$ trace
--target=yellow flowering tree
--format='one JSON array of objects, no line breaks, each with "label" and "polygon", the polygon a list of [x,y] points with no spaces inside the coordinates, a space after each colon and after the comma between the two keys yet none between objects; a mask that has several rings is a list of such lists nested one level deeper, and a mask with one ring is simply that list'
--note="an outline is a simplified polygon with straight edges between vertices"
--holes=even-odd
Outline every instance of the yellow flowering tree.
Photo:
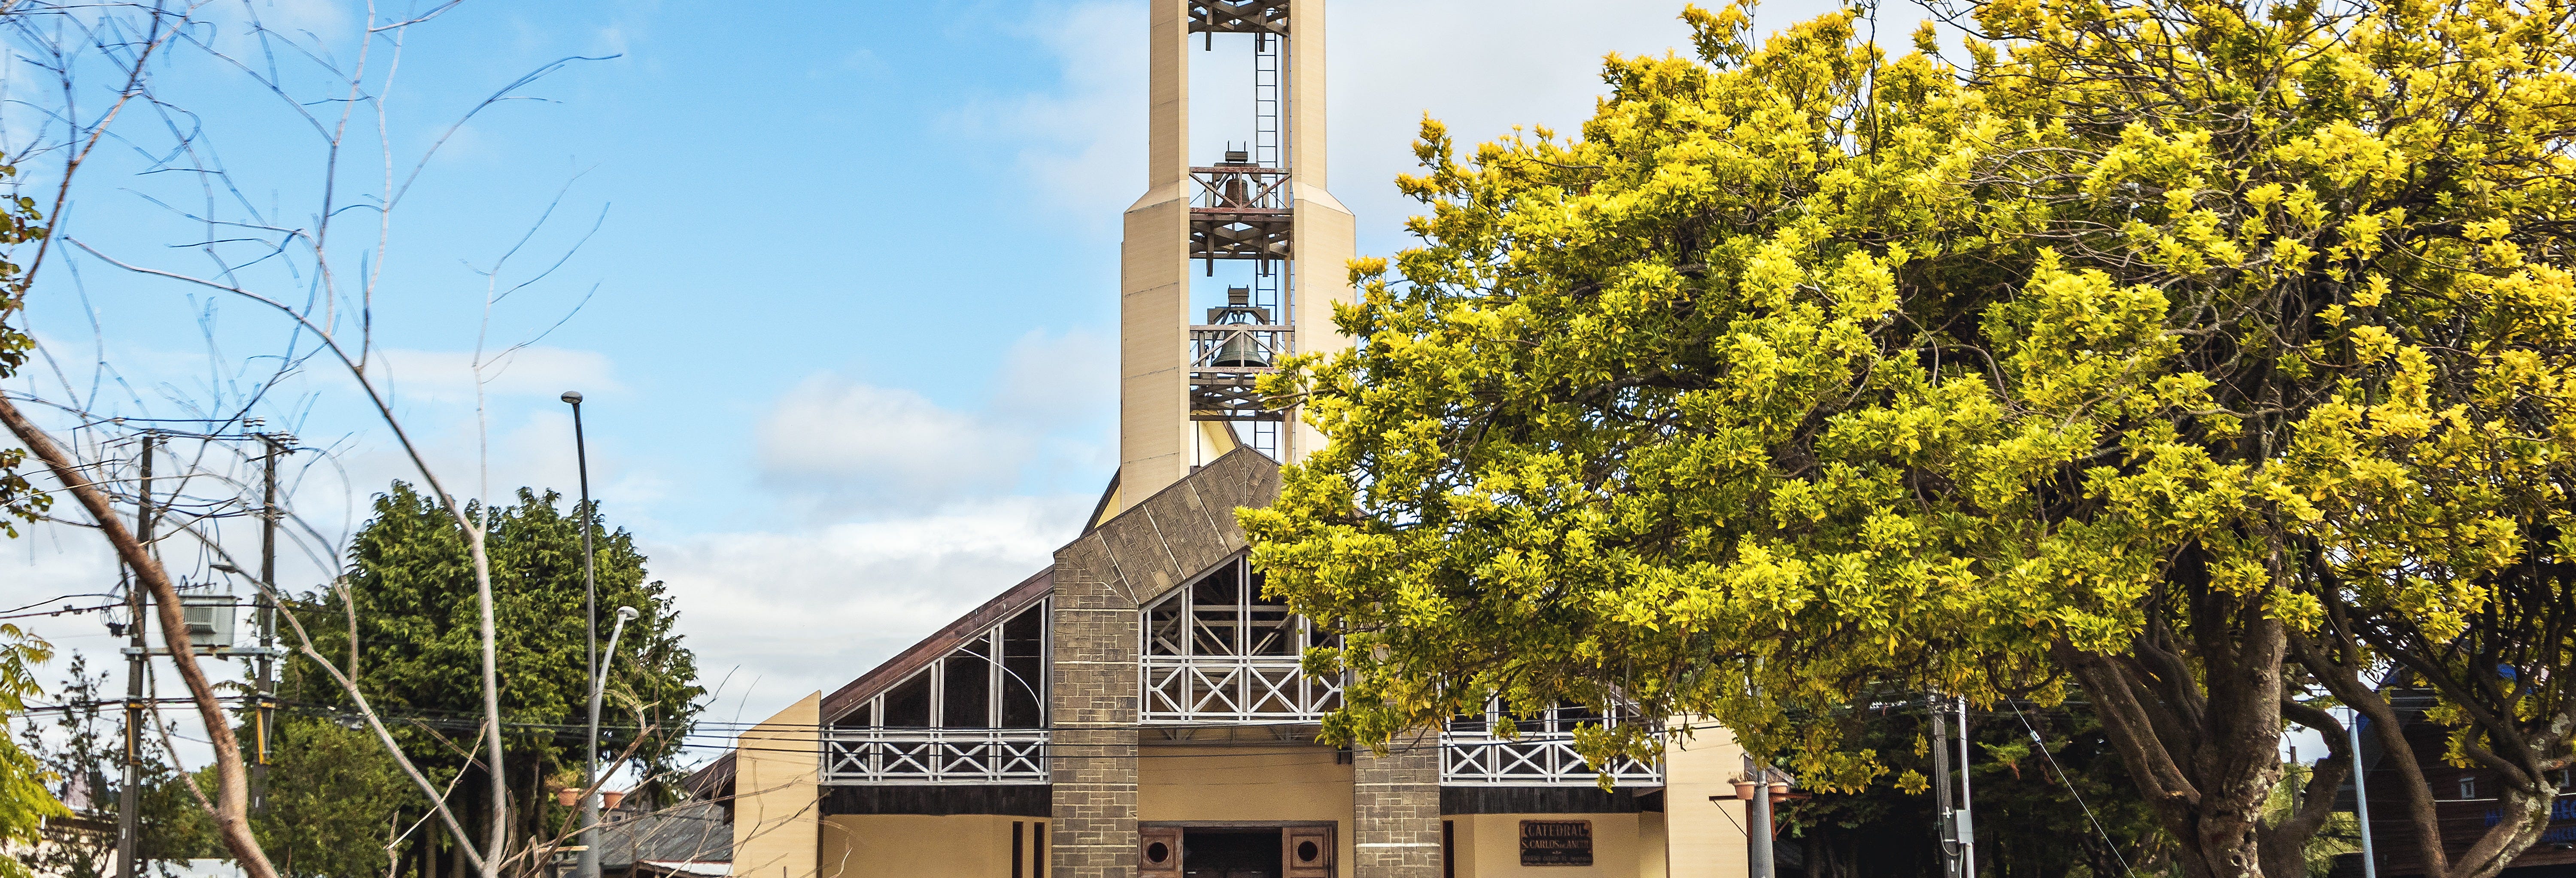
[{"label": "yellow flowering tree", "polygon": [[[2491,772],[2501,786],[2501,819],[2454,862],[2422,819],[2427,875],[2490,876],[2540,836],[2576,723],[2568,698],[2576,542],[2565,542],[2576,287],[2568,275],[2576,98],[2568,10],[2554,0],[2383,3],[1993,0],[1975,7],[1961,62],[1944,61],[1928,28],[1901,58],[1881,51],[1846,10],[1753,42],[1747,8],[1687,9],[1700,58],[1610,56],[1607,96],[1577,136],[1519,132],[1460,155],[1445,128],[1427,120],[1417,152],[1427,171],[1399,182],[1430,209],[1409,223],[1421,246],[1354,266],[1363,302],[1336,315],[1359,348],[1299,362],[1268,389],[1296,401],[1330,443],[1290,469],[1276,505],[1242,513],[1272,587],[1347,639],[1309,662],[1357,672],[1352,701],[1327,733],[1370,743],[1495,699],[1524,712],[1567,698],[1652,716],[1712,716],[1822,788],[1920,784],[1846,741],[1860,708],[1930,691],[2053,702],[2079,687],[2193,876],[2292,875],[2350,767],[2332,705],[2352,704],[2412,770],[2388,690],[2429,691],[2455,735],[2443,758]],[[2325,730],[2334,751],[2308,781],[2303,809],[2266,821],[2286,722]],[[1659,727],[1631,724],[1584,733],[1588,753],[1650,750]],[[2413,776],[2399,791],[2425,816],[2432,794]]]}]

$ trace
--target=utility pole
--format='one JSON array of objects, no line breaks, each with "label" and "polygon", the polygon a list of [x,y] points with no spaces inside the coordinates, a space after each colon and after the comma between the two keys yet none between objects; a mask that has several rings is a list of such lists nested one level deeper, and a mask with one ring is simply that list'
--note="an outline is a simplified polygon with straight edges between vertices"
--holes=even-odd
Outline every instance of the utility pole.
[{"label": "utility pole", "polygon": [[1954,836],[1960,852],[1960,878],[1972,878],[1976,875],[1975,840],[1970,774],[1970,741],[1968,727],[1968,706],[1965,698],[1956,699],[1959,760],[1959,800],[1953,821]]},{"label": "utility pole", "polygon": [[[1932,726],[1938,840],[1941,845],[1946,878],[1975,878],[1974,837],[1969,776],[1969,738],[1967,728],[1967,706],[1964,698],[1955,700],[1935,695],[1929,698],[1929,716]],[[1952,752],[1949,731],[1950,713],[1954,708],[1957,725],[1956,757],[1958,765],[1957,796],[1953,798],[1950,780]]]},{"label": "utility pole", "polygon": [[[118,845],[118,878],[138,877],[140,781],[143,710],[143,663],[148,660],[145,633],[147,613],[138,577],[130,570],[126,580],[129,646],[125,649],[128,675],[127,696],[124,707],[125,754],[119,800]],[[137,537],[148,556],[152,543],[151,509],[154,435],[145,432],[140,453],[139,496],[136,524]]]},{"label": "utility pole", "polygon": [[256,660],[256,704],[252,715],[254,742],[251,793],[253,810],[265,810],[275,711],[274,599],[276,579],[276,531],[279,518],[277,472],[279,459],[286,451],[278,433],[260,432],[256,434],[263,447],[263,503],[261,509],[261,568],[253,606],[261,651]]}]

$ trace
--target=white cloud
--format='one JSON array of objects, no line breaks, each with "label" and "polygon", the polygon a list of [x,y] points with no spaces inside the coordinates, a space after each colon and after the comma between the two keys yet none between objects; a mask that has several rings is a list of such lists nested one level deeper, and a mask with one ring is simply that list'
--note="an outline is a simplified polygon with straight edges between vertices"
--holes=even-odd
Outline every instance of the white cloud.
[{"label": "white cloud", "polygon": [[[479,377],[488,396],[555,396],[570,388],[594,394],[624,389],[613,377],[613,363],[606,355],[593,351],[533,346],[489,354]],[[397,399],[406,402],[471,402],[476,384],[475,355],[470,351],[435,351],[404,349],[383,349],[376,352],[373,366]]]},{"label": "white cloud", "polygon": [[1033,332],[1015,341],[981,407],[946,408],[911,391],[875,386],[833,374],[816,375],[779,399],[759,431],[763,481],[790,498],[844,502],[843,510],[812,530],[713,534],[648,546],[654,575],[670,583],[687,617],[683,624],[710,688],[731,675],[710,717],[756,720],[810,691],[831,691],[959,615],[1047,566],[1055,549],[1076,536],[1114,462],[1115,343],[1101,334],[1078,331],[1060,334]]},{"label": "white cloud", "polygon": [[[826,521],[926,513],[954,503],[1059,487],[1079,494],[1107,475],[1111,423],[1115,402],[1115,343],[1095,333],[1077,331],[1059,335],[1035,331],[1018,339],[1005,355],[988,401],[979,408],[947,408],[909,389],[878,386],[831,373],[813,375],[776,401],[758,429],[758,464],[765,484],[798,500],[832,508]],[[1071,474],[1079,488],[1055,477]]]},{"label": "white cloud", "polygon": [[1057,336],[1035,330],[1017,339],[1005,355],[999,371],[992,406],[996,413],[1056,428],[1096,419],[1107,420],[1117,403],[1116,366],[1118,356],[1117,339],[1096,331],[1074,330]]},{"label": "white cloud", "polygon": [[731,676],[710,718],[757,720],[809,692],[836,688],[973,607],[1048,566],[1054,550],[1076,535],[1090,501],[1068,497],[998,499],[913,518],[836,525],[807,533],[724,533],[646,545],[653,576],[669,584],[684,614],[681,628],[700,660],[701,679],[711,688]]},{"label": "white cloud", "polygon": [[779,401],[759,428],[759,462],[764,477],[772,486],[800,494],[822,490],[863,504],[917,509],[954,496],[1007,489],[1029,451],[1030,439],[973,414],[946,409],[907,389],[879,387],[824,373],[807,379]]},{"label": "white cloud", "polygon": [[1145,137],[1145,90],[1148,74],[1143,35],[1144,5],[1136,0],[1080,3],[1059,12],[1035,14],[1020,33],[1060,60],[1060,81],[1051,89],[1004,99],[972,101],[943,120],[946,124],[999,141],[1021,145],[1019,162],[1036,190],[1069,216],[1097,231],[1116,229],[1119,210],[1142,192]]}]

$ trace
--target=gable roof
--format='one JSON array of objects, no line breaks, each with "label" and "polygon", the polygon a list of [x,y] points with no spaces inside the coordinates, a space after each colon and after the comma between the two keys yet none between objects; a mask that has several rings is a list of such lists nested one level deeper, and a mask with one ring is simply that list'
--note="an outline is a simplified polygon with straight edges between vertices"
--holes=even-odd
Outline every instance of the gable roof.
[{"label": "gable roof", "polygon": [[822,699],[820,715],[826,726],[861,708],[869,698],[899,682],[960,645],[1044,598],[1052,590],[1053,568],[1046,568],[969,612]]},{"label": "gable roof", "polygon": [[1130,505],[1057,551],[1058,566],[1084,582],[1108,587],[1116,602],[1139,608],[1181,584],[1191,581],[1248,548],[1248,542],[1233,512],[1240,507],[1265,505],[1276,498],[1280,484],[1280,465],[1255,449],[1239,448],[1195,470],[1182,479]]}]

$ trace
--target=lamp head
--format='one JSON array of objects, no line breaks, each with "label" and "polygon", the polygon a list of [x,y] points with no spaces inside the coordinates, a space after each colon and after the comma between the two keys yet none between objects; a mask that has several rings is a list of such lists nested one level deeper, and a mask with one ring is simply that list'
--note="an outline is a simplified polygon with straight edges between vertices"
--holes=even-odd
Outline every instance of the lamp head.
[{"label": "lamp head", "polygon": [[640,612],[636,608],[629,606],[621,606],[616,612],[617,618],[622,621],[632,621],[640,616]]},{"label": "lamp head", "polygon": [[577,406],[583,401],[584,397],[579,391],[566,391],[560,397],[563,402]]}]

